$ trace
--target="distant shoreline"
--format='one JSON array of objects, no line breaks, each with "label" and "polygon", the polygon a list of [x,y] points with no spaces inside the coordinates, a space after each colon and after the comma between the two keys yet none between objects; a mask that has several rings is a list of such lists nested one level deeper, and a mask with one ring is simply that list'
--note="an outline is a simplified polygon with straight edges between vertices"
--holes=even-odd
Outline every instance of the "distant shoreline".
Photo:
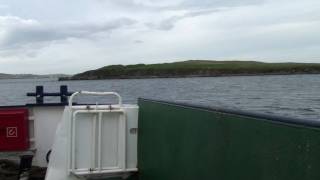
[{"label": "distant shoreline", "polygon": [[249,74],[251,73],[243,74],[229,74],[209,75],[186,75],[166,76],[138,76],[116,77],[100,78],[102,79],[96,78],[91,79],[89,78],[80,78],[78,79],[68,78],[62,77],[64,78],[59,78],[58,81],[81,81],[100,80],[111,80],[134,79],[161,79],[180,78],[199,78],[204,77],[202,78],[209,77],[232,77],[259,76],[273,76],[281,75],[285,76],[296,75],[316,75],[320,74],[320,72],[301,72],[296,73],[261,73]]},{"label": "distant shoreline", "polygon": [[70,77],[69,75],[59,74],[40,75],[30,74],[6,74],[0,73],[0,80],[17,79],[57,79],[65,77]]},{"label": "distant shoreline", "polygon": [[189,60],[187,61],[183,61],[170,63],[148,64],[118,65],[112,65],[93,70],[91,70],[68,77],[59,78],[60,81],[71,80],[89,80],[112,79],[142,79],[165,78],[181,78],[204,77],[215,77],[238,76],[253,76],[276,75],[310,74],[320,74],[320,63],[269,63],[253,61],[222,61],[200,60]]},{"label": "distant shoreline", "polygon": [[19,77],[21,78],[18,77],[16,78],[0,78],[0,80],[20,80],[29,79],[27,80],[33,79],[37,80],[46,79],[55,79],[59,80],[61,78],[57,77],[52,78],[48,77],[41,77],[37,78],[31,77],[30,78],[26,77]]}]

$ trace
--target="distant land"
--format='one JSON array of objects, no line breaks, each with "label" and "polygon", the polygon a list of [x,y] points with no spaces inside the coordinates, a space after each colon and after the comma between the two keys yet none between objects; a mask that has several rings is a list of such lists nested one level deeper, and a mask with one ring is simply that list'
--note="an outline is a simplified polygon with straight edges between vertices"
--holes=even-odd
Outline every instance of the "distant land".
[{"label": "distant land", "polygon": [[0,73],[0,79],[35,79],[52,78],[56,78],[56,79],[64,77],[65,79],[65,77],[69,77],[69,75],[59,74],[40,75],[28,74],[8,74]]},{"label": "distant land", "polygon": [[68,77],[63,77],[58,80],[88,80],[111,79],[130,79],[153,78],[165,78],[188,77],[206,77],[227,76],[272,75],[280,75],[303,74],[320,74],[320,63],[268,63],[253,61],[220,61],[198,60],[188,60],[179,62],[156,64],[146,64],[124,65],[112,65],[103,67],[95,70],[91,70]]}]

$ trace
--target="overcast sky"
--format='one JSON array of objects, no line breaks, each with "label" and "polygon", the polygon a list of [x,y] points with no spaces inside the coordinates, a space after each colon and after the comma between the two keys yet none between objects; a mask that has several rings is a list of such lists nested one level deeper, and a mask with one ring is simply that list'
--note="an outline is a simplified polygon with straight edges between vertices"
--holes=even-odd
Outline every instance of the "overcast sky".
[{"label": "overcast sky", "polygon": [[154,63],[193,59],[230,60],[255,60],[271,62],[284,62],[288,61],[303,62],[320,62],[320,0],[0,0],[0,73],[35,73],[39,74],[56,73],[66,73],[71,74],[112,64]]}]

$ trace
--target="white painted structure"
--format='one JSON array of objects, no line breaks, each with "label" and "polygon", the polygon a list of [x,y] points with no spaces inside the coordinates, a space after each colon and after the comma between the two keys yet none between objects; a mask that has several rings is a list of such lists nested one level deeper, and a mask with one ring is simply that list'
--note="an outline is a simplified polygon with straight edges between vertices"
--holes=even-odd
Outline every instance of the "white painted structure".
[{"label": "white painted structure", "polygon": [[29,109],[29,113],[32,113],[29,119],[30,120],[29,127],[29,131],[30,137],[31,147],[34,151],[34,160],[33,165],[44,167],[48,165],[46,161],[46,155],[52,147],[56,131],[58,125],[61,120],[62,114],[64,110],[64,106],[36,106]]},{"label": "white painted structure", "polygon": [[28,106],[29,118],[29,140],[30,146],[28,151],[16,152],[1,152],[0,157],[14,161],[19,162],[19,155],[31,154],[34,155],[33,161],[33,165],[43,167],[47,167],[46,155],[52,147],[57,127],[61,119],[65,106]]},{"label": "white painted structure", "polygon": [[[77,92],[70,97],[69,106],[65,108],[62,119],[57,129],[51,155],[50,161],[47,172],[46,180],[65,180],[83,178],[92,178],[125,177],[129,176],[131,172],[137,171],[137,139],[138,117],[138,105],[122,105],[121,97],[117,93],[109,92]],[[118,104],[112,105],[80,105],[76,106],[72,105],[73,98],[79,94],[94,95],[113,95],[119,98]]]}]

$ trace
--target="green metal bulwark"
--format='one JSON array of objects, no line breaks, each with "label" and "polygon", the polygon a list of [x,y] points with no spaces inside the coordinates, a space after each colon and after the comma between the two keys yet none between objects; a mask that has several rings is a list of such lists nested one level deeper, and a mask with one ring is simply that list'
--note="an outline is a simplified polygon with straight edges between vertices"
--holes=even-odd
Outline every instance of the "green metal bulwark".
[{"label": "green metal bulwark", "polygon": [[217,180],[320,180],[320,129],[316,127],[279,122],[228,113],[224,113],[212,110],[184,106],[180,106],[173,104],[140,99],[139,104],[140,109],[139,114],[138,165],[140,180],[206,180],[210,179]]}]

